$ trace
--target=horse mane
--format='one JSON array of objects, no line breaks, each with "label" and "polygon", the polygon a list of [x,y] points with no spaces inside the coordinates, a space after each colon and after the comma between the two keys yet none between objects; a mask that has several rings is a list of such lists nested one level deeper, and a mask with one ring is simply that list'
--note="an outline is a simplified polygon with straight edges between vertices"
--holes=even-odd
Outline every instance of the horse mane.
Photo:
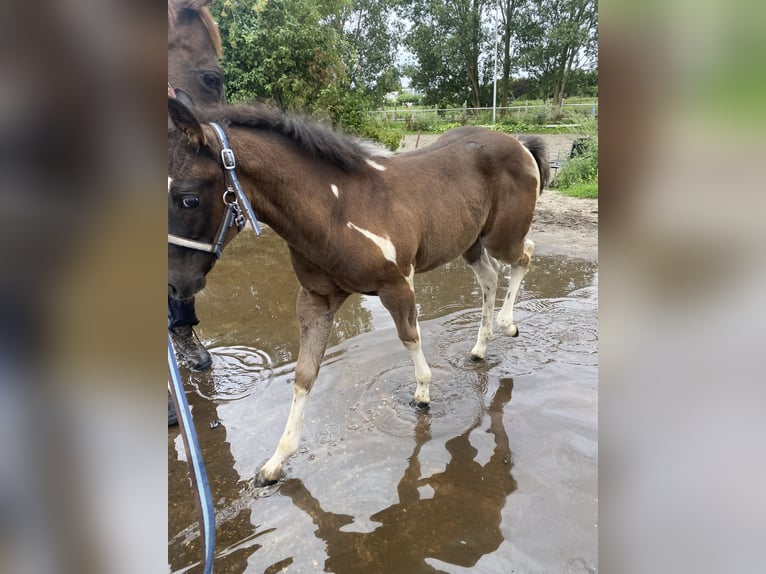
[{"label": "horse mane", "polygon": [[215,50],[216,56],[221,60],[223,53],[220,32],[209,10],[206,6],[210,0],[168,0],[168,30],[172,31],[184,13],[195,13],[201,20],[210,38]]},{"label": "horse mane", "polygon": [[365,167],[367,160],[376,157],[389,157],[391,153],[371,142],[352,137],[332,130],[329,126],[307,119],[287,115],[275,107],[259,104],[233,105],[220,106],[206,110],[201,120],[207,122],[216,122],[223,126],[237,126],[266,131],[284,136],[294,141],[309,155],[328,161],[349,172]]}]

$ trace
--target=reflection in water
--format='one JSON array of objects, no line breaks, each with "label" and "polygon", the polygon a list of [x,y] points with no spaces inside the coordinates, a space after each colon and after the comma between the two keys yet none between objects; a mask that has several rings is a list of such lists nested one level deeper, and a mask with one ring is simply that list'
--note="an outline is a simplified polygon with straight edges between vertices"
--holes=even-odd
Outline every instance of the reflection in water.
[{"label": "reflection in water", "polygon": [[517,487],[511,473],[511,451],[502,418],[504,406],[510,401],[513,384],[512,379],[502,379],[488,410],[490,420],[487,432],[494,436],[495,447],[489,461],[482,465],[476,459],[478,451],[470,442],[470,434],[481,425],[483,412],[466,432],[447,441],[445,445],[451,457],[445,469],[428,477],[421,477],[420,450],[431,438],[429,417],[421,414],[415,427],[415,447],[408,461],[408,465],[397,487],[399,502],[372,515],[371,520],[381,524],[371,532],[343,532],[343,527],[355,522],[352,516],[325,511],[299,479],[288,479],[280,492],[292,499],[294,504],[309,515],[316,526],[315,534],[327,544],[326,572],[376,572],[384,563],[388,572],[415,573],[440,571],[428,562],[432,559],[465,567],[473,567],[481,557],[496,550],[504,540],[500,529],[501,513],[507,498]]},{"label": "reflection in water", "polygon": [[[215,402],[202,398],[196,393],[186,393],[192,412],[214,500],[216,516],[216,562],[221,553],[221,549],[232,545],[232,540],[241,541],[243,536],[253,532],[250,507],[240,507],[232,503],[239,500],[241,480],[235,469],[235,461],[227,441],[225,428],[221,425],[211,430],[210,423],[219,419]],[[179,454],[168,459],[168,504],[169,564],[173,572],[201,572],[201,541],[194,498],[189,478],[189,471],[177,427],[170,427],[168,435],[170,452]],[[258,549],[257,545],[238,544],[229,550],[227,560],[231,572],[245,572],[247,557]],[[237,508],[235,512],[221,513],[221,507]],[[188,380],[191,373],[182,367],[182,377]],[[188,564],[197,565],[196,569],[186,570]],[[212,378],[212,372],[206,375]]]}]

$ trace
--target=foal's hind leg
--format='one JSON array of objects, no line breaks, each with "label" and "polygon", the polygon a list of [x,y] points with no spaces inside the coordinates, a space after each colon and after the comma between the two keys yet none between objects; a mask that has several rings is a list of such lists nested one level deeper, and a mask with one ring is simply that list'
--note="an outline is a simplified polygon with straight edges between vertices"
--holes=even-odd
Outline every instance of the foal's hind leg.
[{"label": "foal's hind leg", "polygon": [[486,358],[487,345],[493,334],[493,318],[498,279],[496,263],[482,246],[477,242],[463,257],[475,273],[481,290],[483,301],[481,323],[476,343],[471,352],[471,358],[478,361]]},{"label": "foal's hind leg", "polygon": [[308,395],[316,379],[324,355],[331,330],[335,313],[348,296],[341,294],[327,297],[316,294],[302,288],[299,293],[296,306],[300,330],[300,347],[295,371],[294,394],[289,416],[284,432],[273,455],[261,469],[256,480],[258,487],[272,484],[279,479],[284,462],[294,453],[298,446]]},{"label": "foal's hind leg", "polygon": [[531,258],[534,252],[534,244],[530,239],[525,239],[523,253],[517,262],[511,264],[511,270],[509,280],[509,287],[502,307],[497,318],[497,323],[505,335],[514,337],[519,335],[518,327],[513,323],[513,307],[522,281],[529,269]]},{"label": "foal's hind leg", "polygon": [[415,367],[416,387],[413,404],[417,407],[423,409],[427,407],[430,401],[429,388],[431,377],[431,372],[422,351],[419,326],[417,320],[417,311],[415,303],[413,284],[414,268],[409,277],[399,282],[389,284],[377,291],[381,301],[391,315],[395,323],[399,337],[405,347],[410,353]]}]

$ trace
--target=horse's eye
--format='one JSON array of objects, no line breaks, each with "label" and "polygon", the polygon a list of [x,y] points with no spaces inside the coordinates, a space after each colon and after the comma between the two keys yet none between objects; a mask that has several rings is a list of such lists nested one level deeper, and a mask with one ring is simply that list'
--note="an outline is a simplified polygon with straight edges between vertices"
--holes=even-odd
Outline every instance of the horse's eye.
[{"label": "horse's eye", "polygon": [[221,86],[221,79],[219,75],[213,72],[208,72],[203,74],[203,81],[206,87],[215,91],[219,91]]},{"label": "horse's eye", "polygon": [[182,198],[181,203],[184,208],[196,208],[199,204],[199,196],[187,196]]}]

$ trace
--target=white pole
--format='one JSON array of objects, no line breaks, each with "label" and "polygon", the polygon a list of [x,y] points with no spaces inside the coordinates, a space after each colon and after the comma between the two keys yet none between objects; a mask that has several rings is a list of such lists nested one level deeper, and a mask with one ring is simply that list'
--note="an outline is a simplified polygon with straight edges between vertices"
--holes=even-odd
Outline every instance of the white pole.
[{"label": "white pole", "polygon": [[497,94],[497,75],[498,53],[498,35],[499,19],[498,4],[495,5],[496,19],[495,27],[496,31],[495,38],[494,54],[493,95],[493,104],[492,123],[495,124],[496,120]]}]

